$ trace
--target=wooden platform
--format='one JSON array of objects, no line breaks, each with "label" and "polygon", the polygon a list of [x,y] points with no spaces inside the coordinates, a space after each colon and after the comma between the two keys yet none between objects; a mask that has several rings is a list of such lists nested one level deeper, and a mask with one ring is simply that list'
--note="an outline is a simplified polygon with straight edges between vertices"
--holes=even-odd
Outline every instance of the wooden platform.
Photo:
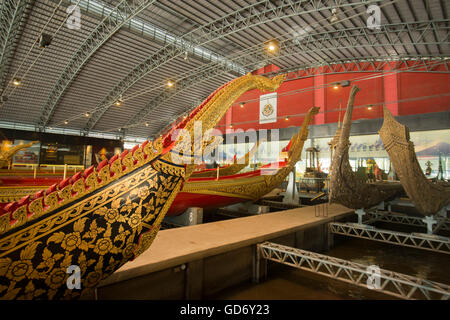
[{"label": "wooden platform", "polygon": [[177,266],[187,263],[252,245],[268,240],[276,238],[342,218],[354,212],[352,210],[340,205],[329,205],[328,217],[316,217],[313,206],[235,219],[160,231],[151,247],[134,261],[130,261],[101,283],[100,287],[105,286]]}]

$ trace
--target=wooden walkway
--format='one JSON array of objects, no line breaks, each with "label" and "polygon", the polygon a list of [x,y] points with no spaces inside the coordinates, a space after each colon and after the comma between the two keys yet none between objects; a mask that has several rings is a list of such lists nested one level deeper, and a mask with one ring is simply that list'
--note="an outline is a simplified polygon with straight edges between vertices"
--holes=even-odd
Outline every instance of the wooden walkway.
[{"label": "wooden walkway", "polygon": [[100,286],[103,286],[173,267],[192,261],[219,254],[262,242],[331,221],[334,221],[352,213],[352,210],[340,205],[330,205],[327,217],[316,217],[314,207],[312,206],[241,218],[171,229],[160,231],[149,249],[133,261],[128,262],[113,274],[102,282]]}]

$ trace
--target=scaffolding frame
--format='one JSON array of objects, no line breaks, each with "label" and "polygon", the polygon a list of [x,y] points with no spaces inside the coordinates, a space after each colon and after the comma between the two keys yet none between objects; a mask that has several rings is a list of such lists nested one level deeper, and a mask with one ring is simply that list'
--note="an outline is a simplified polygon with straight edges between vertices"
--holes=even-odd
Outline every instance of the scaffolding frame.
[{"label": "scaffolding frame", "polygon": [[[426,223],[425,223],[421,217],[417,217],[404,215],[391,212],[384,212],[380,211],[372,212],[366,212],[367,220],[362,221],[366,224],[370,224],[376,222],[386,222],[405,225],[421,227],[427,227]],[[437,223],[433,228],[433,233],[442,230],[450,231],[450,219],[442,217],[436,217]]]},{"label": "scaffolding frame", "polygon": [[[318,274],[341,281],[369,289],[374,287],[369,287],[374,275],[370,266],[365,265],[317,253],[269,242],[265,242],[257,245],[257,253],[258,259],[264,259],[273,261]],[[403,299],[425,299],[430,300],[435,299],[446,300],[450,300],[450,286],[436,282],[423,279],[383,269],[378,269],[379,285],[375,290],[388,295]]]},{"label": "scaffolding frame", "polygon": [[331,234],[336,234],[353,237],[372,240],[392,244],[426,250],[436,252],[450,254],[450,239],[446,237],[415,233],[407,233],[381,229],[378,229],[372,226],[347,223],[330,222],[328,225]]}]

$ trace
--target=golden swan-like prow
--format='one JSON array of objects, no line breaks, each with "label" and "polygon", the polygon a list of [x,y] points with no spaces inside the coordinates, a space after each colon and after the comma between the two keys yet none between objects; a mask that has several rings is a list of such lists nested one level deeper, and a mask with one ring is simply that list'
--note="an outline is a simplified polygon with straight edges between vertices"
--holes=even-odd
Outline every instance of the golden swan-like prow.
[{"label": "golden swan-like prow", "polygon": [[347,109],[344,117],[342,129],[332,160],[330,176],[330,182],[329,203],[339,203],[349,208],[356,209],[361,209],[370,208],[385,200],[391,199],[401,191],[401,186],[393,184],[370,184],[363,181],[356,176],[351,167],[349,160],[349,139],[351,127],[353,106],[356,93],[361,90],[357,86],[353,86],[350,93]]},{"label": "golden swan-like prow", "polygon": [[396,173],[404,189],[418,211],[424,215],[432,215],[436,214],[450,203],[450,190],[443,185],[429,181],[424,174],[417,159],[413,143],[410,139],[410,135],[409,128],[403,125],[397,121],[387,107],[384,106],[383,110],[384,114],[384,119],[382,127],[379,131],[379,134]]},{"label": "golden swan-like prow", "polygon": [[[171,161],[170,153],[174,145],[164,137],[152,143],[147,142],[112,158],[60,182],[34,194],[0,208],[0,299],[53,299],[77,297],[90,290],[124,264],[149,248],[159,229],[163,218],[195,164],[181,165]],[[196,109],[183,125],[192,133],[193,121],[203,121],[203,132],[214,127],[237,97],[244,92],[240,84],[247,88],[276,89],[280,83],[279,78],[274,81],[258,76],[247,75],[232,81],[218,90]],[[66,285],[69,275],[67,267],[76,265],[80,268],[81,290],[71,290]],[[208,146],[208,140],[201,145]]]}]

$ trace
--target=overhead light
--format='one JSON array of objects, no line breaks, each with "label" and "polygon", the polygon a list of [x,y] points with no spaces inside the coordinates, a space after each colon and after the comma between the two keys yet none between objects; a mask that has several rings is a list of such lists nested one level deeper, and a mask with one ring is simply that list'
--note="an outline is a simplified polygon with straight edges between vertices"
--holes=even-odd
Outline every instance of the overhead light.
[{"label": "overhead light", "polygon": [[229,127],[232,128],[233,128],[233,124],[230,124]]},{"label": "overhead light", "polygon": [[167,86],[170,88],[172,88],[174,85],[175,84],[174,81],[170,80],[167,81]]},{"label": "overhead light", "polygon": [[285,119],[287,122],[289,120],[289,116],[286,116]]},{"label": "overhead light", "polygon": [[52,36],[48,34],[42,33],[39,38],[39,44],[40,48],[45,48],[49,46],[51,44],[52,40]]},{"label": "overhead light", "polygon": [[85,115],[85,117],[89,117],[90,116],[90,112],[86,112]]},{"label": "overhead light", "polygon": [[184,58],[185,61],[188,61],[189,59],[188,53],[189,52],[185,51]]},{"label": "overhead light", "polygon": [[330,22],[333,23],[338,21],[339,19],[337,15],[337,8],[333,8],[331,12],[332,12],[332,14],[330,18]]},{"label": "overhead light", "polygon": [[334,83],[333,87],[336,91],[339,87],[339,83]]},{"label": "overhead light", "polygon": [[20,78],[14,78],[12,82],[14,86],[18,86],[21,85],[21,81],[22,82]]},{"label": "overhead light", "polygon": [[116,106],[121,106],[121,105],[123,101],[122,97],[119,97],[119,98],[115,103]]},{"label": "overhead light", "polygon": [[70,122],[67,120],[65,120],[64,123],[66,125]]},{"label": "overhead light", "polygon": [[240,103],[240,107],[243,108],[244,108],[245,104],[244,103]]},{"label": "overhead light", "polygon": [[277,40],[271,40],[267,42],[266,47],[266,51],[273,54],[278,52],[279,50],[279,44]]},{"label": "overhead light", "polygon": [[372,110],[372,105],[369,105],[367,109],[370,110]]},{"label": "overhead light", "polygon": [[149,125],[148,121],[147,123],[146,121],[145,126],[148,127]]}]

